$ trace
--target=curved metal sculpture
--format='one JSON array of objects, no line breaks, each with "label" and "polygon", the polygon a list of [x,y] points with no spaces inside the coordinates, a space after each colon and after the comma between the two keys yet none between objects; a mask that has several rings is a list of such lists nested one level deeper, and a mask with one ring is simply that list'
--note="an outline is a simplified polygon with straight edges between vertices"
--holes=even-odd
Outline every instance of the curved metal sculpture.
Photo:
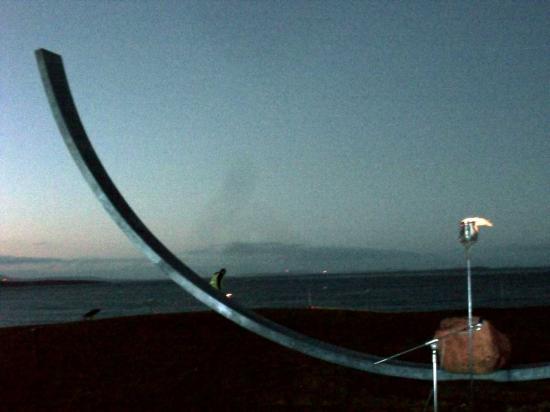
[{"label": "curved metal sculpture", "polygon": [[[245,329],[283,346],[313,357],[339,365],[373,373],[399,377],[426,380],[432,380],[432,371],[429,364],[394,361],[379,365],[373,365],[380,357],[354,351],[311,338],[280,325],[242,307],[211,287],[200,277],[182,262],[155,237],[133,211],[112,181],[100,161],[88,138],[79,116],[70,91],[61,56],[40,48],[35,52],[42,81],[56,122],[71,155],[96,196],[111,217],[134,244],[155,264],[177,284],[183,289],[207,306]],[[527,366],[481,375],[475,375],[475,379],[502,381],[509,381],[539,379],[550,377],[550,364],[544,364],[533,368]],[[455,374],[442,371],[439,376],[439,380],[455,380],[470,379],[469,374]]]}]

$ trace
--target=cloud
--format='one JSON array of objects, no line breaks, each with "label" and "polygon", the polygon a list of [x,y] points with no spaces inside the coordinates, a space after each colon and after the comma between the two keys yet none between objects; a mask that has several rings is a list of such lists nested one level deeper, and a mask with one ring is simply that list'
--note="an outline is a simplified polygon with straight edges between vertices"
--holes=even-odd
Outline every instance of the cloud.
[{"label": "cloud", "polygon": [[29,257],[0,256],[0,270],[5,276],[16,278],[51,278],[64,277],[122,279],[126,278],[139,279],[156,278],[162,275],[160,271],[151,263],[144,258],[95,258],[65,259],[45,257],[38,258]]},{"label": "cloud", "polygon": [[0,265],[17,265],[40,264],[48,264],[62,262],[62,259],[46,257],[24,257],[12,256],[0,255]]},{"label": "cloud", "polygon": [[387,270],[394,269],[429,267],[438,266],[437,258],[408,251],[380,249],[357,247],[319,246],[273,242],[234,242],[224,245],[220,245],[210,248],[191,251],[185,254],[191,267],[207,268],[211,270],[224,266],[233,272],[244,273],[253,273],[282,272],[286,270],[297,272],[317,272],[322,270],[337,271]]},{"label": "cloud", "polygon": [[328,246],[320,247],[308,246],[297,244],[287,244],[275,242],[255,243],[249,243],[235,242],[224,247],[223,252],[230,255],[238,255],[255,256],[267,254],[282,256],[287,256],[296,258],[309,259],[345,260],[354,259],[378,259],[412,257],[419,257],[418,253],[396,250],[389,250],[355,247],[332,247]]},{"label": "cloud", "polygon": [[531,253],[543,253],[548,254],[550,251],[550,243],[542,243],[538,244],[509,244],[498,247],[504,251],[511,251]]},{"label": "cloud", "polygon": [[488,246],[486,249],[486,258],[489,265],[494,266],[546,266],[550,265],[550,244],[546,242],[540,242],[542,243],[522,244],[509,244],[498,246]]},{"label": "cloud", "polygon": [[[480,242],[473,247],[471,253],[472,264],[497,268],[508,267],[541,267],[550,265],[550,243],[543,240],[539,243],[522,244],[520,243],[515,244],[509,243],[497,245]],[[439,254],[446,257],[451,266],[457,267],[463,265],[465,261],[462,248],[455,248],[451,250],[440,251]]]},{"label": "cloud", "polygon": [[[207,277],[212,273],[222,267],[226,267],[232,276],[268,273],[316,273],[326,270],[332,273],[371,271],[428,269],[442,268],[460,264],[461,260],[454,261],[443,257],[395,249],[382,249],[363,247],[319,246],[295,243],[273,242],[232,242],[184,252],[178,254],[182,261],[198,274]],[[158,268],[143,257],[129,258],[93,258],[63,259],[47,257],[28,257],[0,256],[0,271],[10,277],[64,277],[122,279],[161,279],[165,277]],[[464,258],[461,253],[454,251],[457,258]],[[479,264],[486,264],[479,259]]]}]

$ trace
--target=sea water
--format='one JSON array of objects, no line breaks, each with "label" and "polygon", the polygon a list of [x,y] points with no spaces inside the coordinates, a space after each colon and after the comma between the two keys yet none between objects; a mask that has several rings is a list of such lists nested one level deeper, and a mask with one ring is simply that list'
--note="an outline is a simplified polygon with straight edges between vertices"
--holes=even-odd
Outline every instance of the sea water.
[{"label": "sea water", "polygon": [[[232,298],[246,308],[299,308],[312,307],[393,312],[466,309],[467,303],[466,288],[466,276],[463,270],[380,273],[289,275],[233,277],[227,276],[224,280],[224,291],[232,293]],[[85,313],[94,308],[101,308],[97,318],[128,316],[146,314],[210,310],[171,281],[138,281],[101,282],[49,285],[34,285],[14,287],[0,286],[0,327],[79,321]],[[473,269],[473,307],[512,308],[532,306],[545,306],[550,304],[550,268],[522,270],[499,270]]]}]

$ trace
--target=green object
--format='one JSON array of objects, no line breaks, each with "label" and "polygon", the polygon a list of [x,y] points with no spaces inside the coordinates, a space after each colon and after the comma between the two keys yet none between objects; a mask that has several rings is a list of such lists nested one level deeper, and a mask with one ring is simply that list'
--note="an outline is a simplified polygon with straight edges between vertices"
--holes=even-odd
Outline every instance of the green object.
[{"label": "green object", "polygon": [[221,291],[222,285],[222,280],[226,272],[226,271],[223,267],[221,270],[215,273],[214,273],[209,282],[212,287],[216,289]]}]

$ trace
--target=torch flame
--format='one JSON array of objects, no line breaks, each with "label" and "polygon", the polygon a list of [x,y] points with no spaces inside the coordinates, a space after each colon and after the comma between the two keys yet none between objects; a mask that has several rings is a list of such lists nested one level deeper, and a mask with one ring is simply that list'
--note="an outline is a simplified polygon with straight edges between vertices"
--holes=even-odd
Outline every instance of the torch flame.
[{"label": "torch flame", "polygon": [[477,241],[479,231],[481,226],[493,227],[493,224],[489,220],[484,218],[478,217],[471,217],[463,219],[460,223],[459,241],[466,246],[464,247],[469,248],[473,243]]},{"label": "torch flame", "polygon": [[475,227],[476,226],[478,227],[482,226],[493,227],[493,223],[487,219],[479,217],[470,217],[462,220],[461,223],[465,225],[468,224],[473,223]]}]

